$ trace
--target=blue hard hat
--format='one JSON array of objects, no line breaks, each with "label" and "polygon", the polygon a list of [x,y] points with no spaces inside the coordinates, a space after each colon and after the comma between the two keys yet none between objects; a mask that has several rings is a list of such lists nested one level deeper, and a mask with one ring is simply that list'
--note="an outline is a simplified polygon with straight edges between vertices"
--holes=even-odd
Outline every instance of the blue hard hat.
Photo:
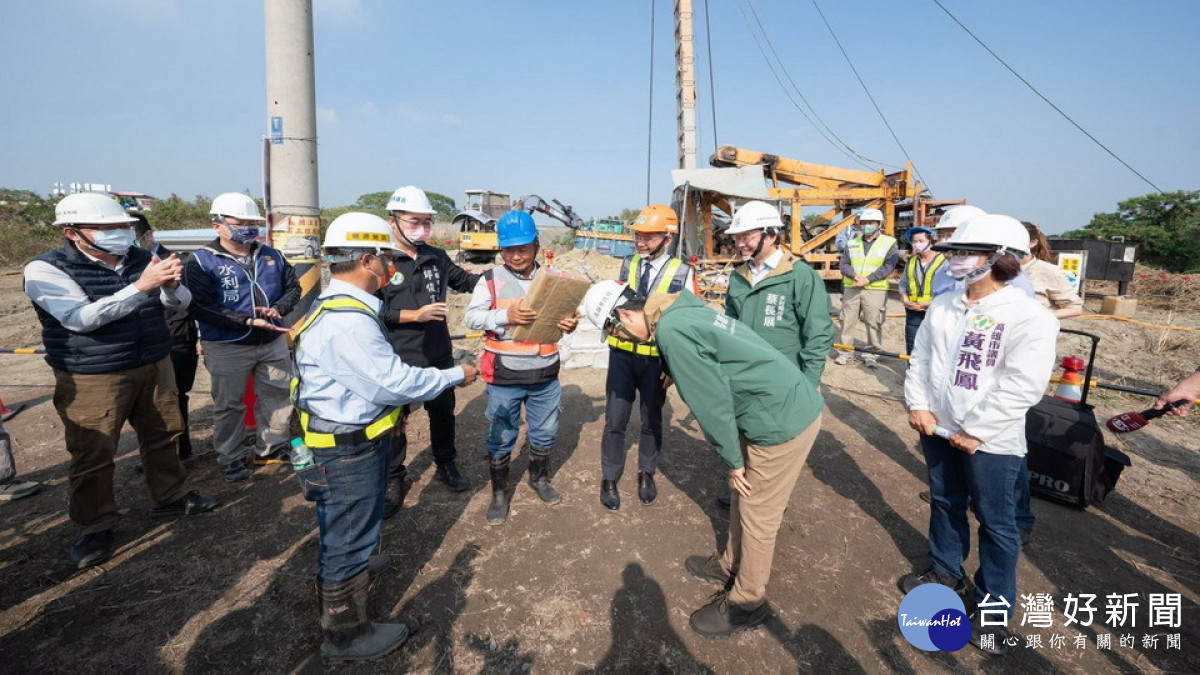
[{"label": "blue hard hat", "polygon": [[499,219],[496,226],[498,245],[503,248],[525,245],[536,241],[538,237],[538,232],[533,219],[529,214],[523,211],[515,210],[504,213]]},{"label": "blue hard hat", "polygon": [[923,226],[915,226],[907,230],[904,235],[905,241],[910,242],[912,241],[912,236],[916,233],[924,232],[932,239],[936,239],[936,233],[930,228]]}]

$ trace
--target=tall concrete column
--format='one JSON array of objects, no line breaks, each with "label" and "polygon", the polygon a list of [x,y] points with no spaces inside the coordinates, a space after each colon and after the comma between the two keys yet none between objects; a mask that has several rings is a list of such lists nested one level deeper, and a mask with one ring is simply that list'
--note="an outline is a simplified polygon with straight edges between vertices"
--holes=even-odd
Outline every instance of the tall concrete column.
[{"label": "tall concrete column", "polygon": [[320,269],[315,258],[319,251],[319,207],[312,0],[264,0],[267,104],[267,174],[265,178],[271,225],[270,239],[273,246],[281,250],[295,267],[303,289],[302,302],[289,318],[292,322],[306,311],[319,290]]},{"label": "tall concrete column", "polygon": [[696,139],[696,89],[693,47],[693,16],[691,0],[675,0],[675,49],[676,71],[678,168],[685,169],[696,169],[697,144]]}]

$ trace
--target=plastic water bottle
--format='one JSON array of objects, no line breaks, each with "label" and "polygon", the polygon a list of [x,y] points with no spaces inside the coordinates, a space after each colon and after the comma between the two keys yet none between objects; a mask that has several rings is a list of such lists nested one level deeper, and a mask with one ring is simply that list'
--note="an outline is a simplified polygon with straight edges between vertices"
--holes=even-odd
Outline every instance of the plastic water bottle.
[{"label": "plastic water bottle", "polygon": [[933,428],[933,435],[949,440],[953,436],[955,432],[954,430],[944,427],[935,425]]},{"label": "plastic water bottle", "polygon": [[303,442],[302,438],[296,438],[291,441],[291,449],[290,456],[293,468],[296,472],[310,467],[314,465],[314,458],[312,452]]}]

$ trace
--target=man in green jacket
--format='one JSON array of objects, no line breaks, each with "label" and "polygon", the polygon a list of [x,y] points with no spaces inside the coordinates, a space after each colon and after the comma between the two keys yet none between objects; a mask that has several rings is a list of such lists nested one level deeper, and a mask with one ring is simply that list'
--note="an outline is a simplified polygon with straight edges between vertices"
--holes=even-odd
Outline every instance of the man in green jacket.
[{"label": "man in green jacket", "polygon": [[599,328],[622,339],[656,344],[664,366],[706,436],[728,466],[728,479],[733,492],[728,539],[724,555],[692,556],[685,561],[687,569],[700,578],[720,585],[728,591],[691,615],[690,626],[705,637],[725,637],[760,624],[769,617],[766,594],[777,532],[798,476],[820,428],[823,399],[812,382],[793,361],[743,324],[715,312],[690,294],[654,294],[645,300],[632,300],[621,282],[607,281],[596,284],[584,300],[586,314]]}]

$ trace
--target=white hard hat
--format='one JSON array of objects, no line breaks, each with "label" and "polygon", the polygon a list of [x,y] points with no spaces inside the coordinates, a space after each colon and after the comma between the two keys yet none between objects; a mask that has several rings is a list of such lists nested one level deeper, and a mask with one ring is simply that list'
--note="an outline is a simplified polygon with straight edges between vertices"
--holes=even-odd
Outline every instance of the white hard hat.
[{"label": "white hard hat", "polygon": [[963,222],[948,240],[934,245],[934,250],[961,250],[986,252],[1004,249],[1023,257],[1029,255],[1029,235],[1024,226],[1016,219],[1009,216],[996,214],[983,214]]},{"label": "white hard hat", "polygon": [[606,280],[595,283],[586,294],[583,303],[585,316],[598,328],[603,330],[614,309],[628,301],[632,294],[625,282]]},{"label": "white hard hat", "polygon": [[874,208],[864,208],[858,213],[857,220],[861,222],[866,221],[872,221],[883,222],[884,218],[882,211]]},{"label": "white hard hat", "polygon": [[967,221],[978,216],[986,215],[985,211],[978,207],[970,205],[957,205],[949,208],[944,211],[937,224],[935,229],[953,229],[958,227]]},{"label": "white hard hat", "polygon": [[412,185],[398,188],[393,192],[389,201],[386,206],[387,211],[402,211],[421,214],[435,214],[436,212],[424,191]]},{"label": "white hard hat", "polygon": [[117,201],[106,195],[99,193],[79,193],[66,196],[55,207],[55,226],[72,225],[103,225],[121,223],[132,223],[137,220],[129,215]]},{"label": "white hard hat", "polygon": [[261,221],[265,220],[260,214],[257,203],[250,196],[243,193],[228,192],[218,196],[213,200],[209,215],[230,217],[245,221]]},{"label": "white hard hat", "polygon": [[[349,212],[339,216],[332,221],[326,231],[322,248],[327,249],[344,249],[348,248],[369,249],[378,252],[384,250],[400,250],[393,238],[392,229],[385,220],[373,214],[358,212]],[[336,259],[326,256],[327,261],[334,262],[353,258],[340,258]]]},{"label": "white hard hat", "polygon": [[749,201],[737,210],[734,215],[730,226],[724,233],[728,235],[737,234],[756,230],[772,228],[778,230],[783,228],[783,223],[779,210],[770,204],[760,201]]}]

